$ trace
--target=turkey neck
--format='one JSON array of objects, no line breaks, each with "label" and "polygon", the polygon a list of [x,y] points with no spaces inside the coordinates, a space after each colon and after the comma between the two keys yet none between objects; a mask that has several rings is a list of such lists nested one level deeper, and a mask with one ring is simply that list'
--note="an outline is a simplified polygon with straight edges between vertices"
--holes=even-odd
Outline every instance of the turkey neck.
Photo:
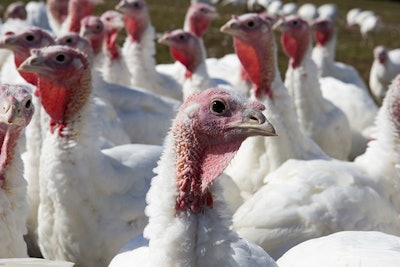
[{"label": "turkey neck", "polygon": [[148,27],[149,25],[149,21],[148,14],[146,15],[146,19],[137,19],[125,14],[124,17],[126,31],[128,35],[130,38],[131,42],[140,42],[141,39],[143,34]]},{"label": "turkey neck", "polygon": [[58,130],[58,134],[62,137],[63,128],[72,123],[79,115],[83,107],[88,101],[90,96],[91,88],[90,68],[87,65],[87,68],[78,74],[64,76],[67,77],[71,77],[69,81],[66,77],[63,81],[63,84],[54,82],[54,80],[49,80],[44,77],[39,77],[38,86],[41,94],[40,95],[41,102],[43,107],[49,115],[51,119],[50,124],[50,129],[53,134],[57,128]]},{"label": "turkey neck", "polygon": [[69,5],[68,12],[69,15],[68,20],[68,26],[67,28],[69,32],[74,32],[79,33],[81,27],[80,23],[83,18],[92,14],[95,8],[95,6],[89,1],[70,0],[70,2],[73,1],[73,3]]},{"label": "turkey neck", "polygon": [[[302,63],[304,59],[306,54],[309,53],[311,40],[311,37],[299,39],[284,33],[281,37],[281,41],[283,48],[284,52],[290,57],[289,63],[292,68],[299,68]],[[307,36],[310,36],[308,32]]]},{"label": "turkey neck", "polygon": [[234,46],[237,54],[244,68],[248,74],[253,84],[254,92],[255,97],[262,100],[265,96],[269,98],[273,98],[273,93],[271,88],[271,84],[276,74],[275,69],[274,63],[276,60],[275,46],[274,42],[274,38],[272,36],[262,45],[253,45],[243,41],[238,38],[234,38]]},{"label": "turkey neck", "polygon": [[116,29],[112,31],[106,33],[105,40],[105,44],[108,56],[113,62],[113,60],[117,60],[121,58],[120,52],[117,45],[118,30]]},{"label": "turkey neck", "polygon": [[178,214],[183,211],[187,211],[196,214],[213,207],[213,194],[209,191],[209,187],[213,182],[224,170],[239,148],[244,139],[222,144],[213,144],[212,138],[196,135],[193,130],[188,133],[187,127],[181,126],[173,129],[173,134],[175,142],[176,164],[176,184],[178,188],[178,194],[175,208]]},{"label": "turkey neck", "polygon": [[19,137],[23,129],[24,128],[19,126],[13,125],[8,125],[2,122],[0,125],[0,146],[1,144],[0,153],[0,187],[4,189],[7,188],[7,172],[8,168],[13,160],[15,155],[15,150],[18,143]]}]

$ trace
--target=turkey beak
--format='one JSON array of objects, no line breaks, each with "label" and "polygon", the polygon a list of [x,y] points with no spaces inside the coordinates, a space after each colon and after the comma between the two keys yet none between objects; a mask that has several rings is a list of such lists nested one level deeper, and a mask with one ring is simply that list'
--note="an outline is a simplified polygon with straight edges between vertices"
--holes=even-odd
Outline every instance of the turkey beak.
[{"label": "turkey beak", "polygon": [[19,66],[18,71],[25,72],[32,72],[39,73],[44,71],[43,64],[43,59],[39,56],[35,54],[34,54],[29,57]]},{"label": "turkey beak", "polygon": [[6,119],[7,124],[11,125],[12,124],[20,124],[20,123],[22,119],[22,111],[19,105],[19,103],[10,103],[6,101],[0,103],[0,111],[2,114]]},{"label": "turkey beak", "polygon": [[240,27],[238,22],[237,22],[235,17],[234,17],[230,20],[220,28],[220,32],[231,35],[235,35],[238,31]]},{"label": "turkey beak", "polygon": [[277,30],[281,32],[284,32],[286,30],[286,26],[284,18],[280,18],[273,26],[272,28],[273,30]]},{"label": "turkey beak", "polygon": [[127,3],[126,5],[125,1],[122,1],[116,5],[115,8],[116,10],[121,12],[124,13],[127,9]]},{"label": "turkey beak", "polygon": [[169,45],[170,43],[170,39],[168,34],[166,34],[162,35],[158,40],[158,43],[166,45]]},{"label": "turkey beak", "polygon": [[264,136],[277,136],[275,129],[268,119],[265,116],[259,108],[252,107],[246,109],[243,113],[242,121],[237,124],[236,127],[244,132],[248,136],[255,136],[259,135]]},{"label": "turkey beak", "polygon": [[0,48],[6,48],[12,46],[16,42],[16,38],[14,33],[10,32],[8,32],[0,38]]}]

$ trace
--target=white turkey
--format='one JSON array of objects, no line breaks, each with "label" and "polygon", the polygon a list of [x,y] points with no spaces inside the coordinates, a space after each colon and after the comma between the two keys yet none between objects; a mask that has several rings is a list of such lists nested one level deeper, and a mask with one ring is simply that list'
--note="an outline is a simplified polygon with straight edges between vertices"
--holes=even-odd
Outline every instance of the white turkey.
[{"label": "white turkey", "polygon": [[361,11],[361,9],[359,8],[352,8],[354,9],[350,9],[346,14],[346,23],[347,27],[352,27],[356,25],[356,21],[355,19],[359,14]]},{"label": "white turkey", "polygon": [[297,12],[297,16],[298,15],[309,23],[311,24],[318,16],[318,10],[316,6],[314,4],[310,3],[305,3],[299,7]]},{"label": "white turkey", "polygon": [[124,14],[125,28],[127,36],[122,49],[122,53],[126,60],[127,65],[131,75],[131,86],[135,87],[139,87],[157,94],[179,100],[182,100],[182,89],[180,84],[172,77],[161,73],[156,70],[155,56],[155,30],[151,23],[148,7],[144,0],[121,0],[115,8]]},{"label": "white turkey", "polygon": [[377,15],[370,15],[372,16],[368,16],[363,19],[359,26],[362,39],[362,40],[365,44],[369,45],[373,44],[373,38],[374,34],[375,34],[383,29],[384,25],[383,21],[381,17]]},{"label": "white turkey", "polygon": [[343,160],[347,160],[351,149],[351,133],[349,123],[347,118],[343,111],[322,96],[316,65],[311,58],[312,43],[311,38],[311,32],[309,24],[298,16],[289,16],[280,19],[274,27],[282,32],[281,39],[281,44],[286,55],[290,58],[288,67],[285,78],[285,84],[291,97],[292,97],[301,129],[319,145],[329,156]]},{"label": "white turkey", "polygon": [[339,16],[339,11],[337,5],[333,3],[326,3],[318,7],[318,17],[324,19],[329,19],[335,22],[336,21],[338,20]]},{"label": "white turkey", "polygon": [[[175,115],[178,108],[181,102],[170,98],[162,97],[138,88],[126,87],[104,81],[102,75],[96,70],[92,68],[92,77],[93,87],[100,98],[104,101],[111,104],[117,113],[118,119],[122,121],[122,125],[125,131],[129,136],[132,143],[161,144],[170,126],[170,122]],[[93,60],[92,51],[87,39],[73,33],[69,33],[56,39],[58,44],[65,45],[78,49],[87,55],[89,60]]]},{"label": "white turkey", "polygon": [[312,58],[319,68],[321,77],[320,81],[322,93],[325,98],[329,100],[342,110],[346,115],[349,121],[352,132],[352,146],[350,155],[350,159],[353,159],[364,152],[368,141],[372,138],[373,132],[372,126],[374,122],[378,109],[378,107],[372,98],[364,82],[354,67],[340,62],[335,61],[336,34],[334,23],[328,19],[318,19],[313,26],[314,32],[317,43],[312,52]]},{"label": "white turkey", "polygon": [[389,50],[383,46],[377,46],[373,51],[374,59],[370,71],[369,80],[369,84],[371,92],[375,100],[378,105],[382,105],[382,101],[386,94],[389,85],[396,75],[400,73],[400,48]]},{"label": "white turkey", "polygon": [[132,237],[142,232],[148,220],[144,214],[145,198],[156,163],[160,156],[162,148],[157,146],[134,144],[113,147],[109,149],[100,150],[98,142],[99,128],[92,109],[91,90],[92,90],[90,65],[86,56],[77,50],[66,46],[52,46],[35,51],[20,67],[21,71],[37,73],[40,93],[40,100],[50,119],[40,155],[40,201],[38,213],[39,228],[38,229],[39,245],[44,257],[48,259],[60,259],[75,262],[77,267],[106,266],[119,249]]},{"label": "white turkey", "polygon": [[27,20],[30,25],[35,26],[51,31],[51,26],[50,28],[47,12],[46,3],[42,1],[30,1],[26,4],[25,8],[27,12]]},{"label": "white turkey", "polygon": [[70,32],[78,32],[79,34],[80,28],[80,22],[84,17],[92,15],[97,4],[98,4],[103,0],[68,0],[68,8],[67,15],[61,25],[59,31],[57,35],[64,34]]},{"label": "white turkey", "polygon": [[105,36],[103,44],[103,49],[105,56],[101,67],[101,71],[105,81],[118,84],[124,86],[130,86],[130,74],[124,58],[122,55],[121,48],[117,43],[119,31],[124,28],[124,22],[122,14],[114,10],[107,10],[102,14],[100,18],[103,23],[105,27]]},{"label": "white turkey", "polygon": [[23,165],[20,154],[18,143],[20,135],[23,130],[29,123],[34,112],[34,107],[32,103],[32,98],[26,87],[21,85],[1,84],[0,87],[0,143],[1,147],[0,154],[0,212],[2,215],[0,219],[0,240],[1,244],[0,249],[0,258],[27,257],[27,246],[22,236],[27,233],[26,220],[28,214],[27,191],[27,184],[23,176]]},{"label": "white turkey", "polygon": [[265,185],[241,206],[233,216],[233,228],[243,237],[253,241],[263,247],[273,258],[277,259],[290,248],[306,240],[345,230],[380,231],[391,234],[400,235],[399,211],[400,207],[399,187],[400,179],[398,169],[400,162],[399,155],[400,105],[400,76],[395,79],[381,108],[376,123],[376,139],[370,142],[367,151],[353,162],[334,160],[315,160],[305,161],[292,159],[287,161],[279,168],[265,178]]},{"label": "white turkey", "polygon": [[61,30],[61,26],[65,20],[68,15],[68,4],[70,0],[47,0],[46,3],[46,7],[48,20],[50,27],[55,34],[57,35],[59,34]]},{"label": "white turkey", "polygon": [[[184,30],[192,33],[199,38],[202,53],[206,59],[207,56],[206,51],[203,40],[203,36],[213,20],[219,16],[217,11],[215,7],[202,3],[197,3],[189,6],[185,18],[183,28]],[[159,64],[156,66],[157,70],[163,73],[170,75],[182,85],[185,81],[185,76],[186,68],[180,61],[176,61],[172,64]]]},{"label": "white turkey", "polygon": [[260,135],[268,136],[275,135],[274,129],[262,112],[265,107],[260,103],[248,100],[230,92],[218,89],[210,89],[194,94],[185,101],[175,119],[164,145],[164,151],[156,169],[157,176],[153,178],[147,199],[146,215],[150,218],[143,235],[135,238],[111,261],[110,267],[134,266],[202,266],[206,267],[227,266],[277,266],[275,262],[260,248],[240,237],[230,229],[230,216],[225,214],[226,207],[221,196],[221,188],[217,178],[228,164],[243,141],[249,136]]},{"label": "white turkey", "polygon": [[374,267],[378,266],[387,267],[397,267],[400,262],[400,237],[395,235],[391,235],[375,231],[342,231],[326,236],[306,241],[294,247],[283,255],[277,262],[280,267],[318,267],[322,266],[327,267],[357,267],[361,266],[366,267]]},{"label": "white turkey", "polygon": [[186,68],[186,73],[182,73],[185,79],[182,85],[183,99],[185,99],[192,94],[196,93],[211,87],[217,87],[219,82],[220,86],[227,89],[231,86],[226,81],[220,80],[219,81],[210,78],[207,70],[207,66],[205,62],[204,50],[202,48],[201,42],[197,36],[190,32],[178,29],[171,32],[167,32],[157,40],[161,43],[169,46],[171,55]]},{"label": "white turkey", "polygon": [[288,159],[292,158],[305,159],[328,158],[326,154],[308,137],[301,131],[292,99],[282,81],[277,64],[277,55],[275,38],[270,23],[262,17],[254,13],[235,16],[222,27],[221,31],[233,36],[235,50],[244,68],[253,82],[252,97],[264,103],[267,108],[264,112],[276,129],[278,136],[274,138],[256,137],[250,138],[243,143],[231,165],[227,168],[226,173],[232,177],[242,191],[245,198],[250,196],[262,186],[264,177],[270,172],[277,168]]}]

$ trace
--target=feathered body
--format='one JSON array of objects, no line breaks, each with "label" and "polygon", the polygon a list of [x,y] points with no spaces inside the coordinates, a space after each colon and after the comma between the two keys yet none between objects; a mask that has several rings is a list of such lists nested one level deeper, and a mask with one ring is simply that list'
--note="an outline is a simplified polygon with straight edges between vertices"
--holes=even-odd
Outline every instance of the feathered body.
[{"label": "feathered body", "polygon": [[127,32],[127,36],[122,49],[122,53],[125,57],[128,68],[131,74],[131,86],[141,88],[159,95],[173,98],[178,100],[182,100],[181,85],[171,77],[160,73],[156,71],[155,52],[155,31],[150,20],[150,15],[146,3],[142,0],[126,1],[128,0],[122,0],[117,6],[117,10],[124,12],[125,27]]},{"label": "feathered body", "polygon": [[81,53],[71,48],[62,46],[53,46],[37,51],[21,65],[21,70],[38,73],[38,81],[41,94],[41,103],[51,119],[43,144],[40,160],[40,202],[38,214],[39,225],[38,234],[40,247],[45,258],[66,260],[76,263],[76,266],[106,266],[122,245],[133,236],[141,232],[147,221],[144,215],[145,196],[157,161],[161,152],[160,146],[133,145],[119,146],[104,150],[99,150],[98,139],[98,129],[91,110],[91,72],[87,58]]},{"label": "feathered body", "polygon": [[390,51],[383,46],[377,46],[373,52],[374,56],[374,60],[371,67],[369,79],[369,84],[371,92],[377,104],[381,105],[384,98],[389,85],[396,75],[400,73],[400,49],[394,49]]},{"label": "feathered body", "polygon": [[[153,178],[151,187],[147,196],[147,202],[146,213],[149,217],[149,222],[144,231],[144,238],[140,236],[131,241],[129,245],[113,259],[110,266],[114,267],[121,266],[277,266],[267,254],[256,246],[240,238],[229,229],[230,219],[225,213],[225,205],[221,195],[219,184],[216,178],[227,165],[242,141],[246,135],[262,134],[267,135],[274,134],[273,130],[260,111],[260,104],[243,103],[242,99],[227,92],[214,89],[209,89],[188,98],[181,108],[166,139],[163,154],[156,170],[157,176]],[[247,128],[246,124],[250,127],[245,134],[241,129]],[[219,133],[222,129],[225,134],[223,138]],[[226,124],[231,126],[224,126],[220,123]],[[214,165],[211,169],[209,164]]]},{"label": "feathered body", "polygon": [[316,65],[311,58],[311,34],[309,25],[306,21],[297,16],[289,16],[280,20],[277,25],[278,29],[282,32],[281,39],[282,46],[284,51],[290,58],[288,67],[285,78],[285,85],[288,89],[289,93],[293,100],[301,129],[310,137],[330,156],[337,159],[347,160],[351,149],[351,135],[350,126],[347,117],[342,110],[337,107],[331,102],[323,97],[318,78],[318,71]]},{"label": "feathered body", "polygon": [[32,98],[26,87],[19,85],[1,84],[0,89],[1,108],[0,117],[0,140],[1,144],[0,153],[0,212],[2,215],[0,221],[0,241],[2,245],[0,247],[0,258],[21,257],[27,257],[27,247],[23,237],[27,233],[26,222],[28,213],[27,192],[27,183],[23,176],[23,164],[20,155],[18,144],[19,137],[22,131],[29,123],[34,112],[34,108],[32,104]]},{"label": "feathered body", "polygon": [[278,260],[279,266],[284,267],[298,266],[299,267],[314,267],[318,266],[335,267],[340,267],[344,266],[351,267],[356,267],[360,266],[367,267],[381,266],[390,267],[397,267],[400,261],[400,238],[396,236],[374,231],[343,231],[319,238],[307,241],[300,244],[290,250]]},{"label": "feathered body", "polygon": [[398,235],[400,231],[399,209],[400,201],[398,196],[399,178],[397,167],[399,163],[399,122],[400,76],[394,82],[390,93],[380,111],[377,121],[377,135],[375,140],[370,142],[367,151],[353,162],[333,160],[313,160],[309,161],[289,160],[278,169],[265,178],[265,185],[241,206],[233,216],[233,227],[241,236],[253,241],[261,246],[276,259],[293,246],[309,239],[326,235],[339,231],[348,230],[379,231]]},{"label": "feathered body", "polygon": [[253,97],[263,102],[267,108],[264,112],[274,125],[279,136],[274,138],[252,137],[245,141],[239,150],[237,155],[226,171],[235,181],[247,197],[255,192],[262,186],[264,177],[270,172],[276,169],[289,158],[309,159],[322,158],[327,158],[326,154],[308,137],[301,132],[293,102],[286,88],[281,79],[277,63],[276,45],[271,26],[269,22],[256,14],[247,14],[234,18],[225,24],[221,30],[234,36],[234,43],[236,52],[253,83]]}]

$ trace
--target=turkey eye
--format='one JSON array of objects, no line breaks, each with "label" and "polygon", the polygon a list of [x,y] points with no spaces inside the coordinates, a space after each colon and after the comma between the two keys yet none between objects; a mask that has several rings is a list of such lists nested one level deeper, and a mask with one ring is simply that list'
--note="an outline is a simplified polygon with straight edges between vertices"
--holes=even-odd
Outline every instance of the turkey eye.
[{"label": "turkey eye", "polygon": [[32,35],[28,35],[24,38],[28,41],[33,41],[34,40],[34,36]]},{"label": "turkey eye", "polygon": [[136,8],[140,8],[140,4],[136,2],[136,3],[133,4],[133,7]]},{"label": "turkey eye", "polygon": [[185,36],[184,35],[180,35],[179,38],[180,40],[184,40],[185,38]]},{"label": "turkey eye", "polygon": [[25,103],[25,108],[27,108],[27,109],[31,107],[31,100],[30,99],[26,101],[28,102]]},{"label": "turkey eye", "polygon": [[56,56],[56,60],[59,62],[63,62],[65,60],[65,56],[62,54],[60,54]]},{"label": "turkey eye", "polygon": [[206,11],[203,7],[202,9],[201,7],[200,12],[206,12]]},{"label": "turkey eye", "polygon": [[69,44],[72,43],[72,39],[71,38],[67,38],[65,42]]},{"label": "turkey eye", "polygon": [[225,103],[224,102],[219,100],[214,100],[216,101],[213,101],[211,105],[211,109],[214,113],[219,114],[223,113],[225,111],[226,107]]},{"label": "turkey eye", "polygon": [[250,21],[247,23],[248,27],[252,28],[255,24],[254,21]]}]

